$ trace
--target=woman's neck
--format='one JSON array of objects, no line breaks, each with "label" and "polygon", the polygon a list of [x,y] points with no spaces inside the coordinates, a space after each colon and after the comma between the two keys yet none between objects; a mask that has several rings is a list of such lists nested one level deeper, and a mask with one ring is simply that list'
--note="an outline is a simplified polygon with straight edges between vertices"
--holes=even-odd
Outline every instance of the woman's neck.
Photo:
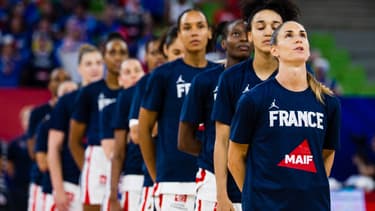
[{"label": "woman's neck", "polygon": [[307,74],[306,70],[306,66],[305,63],[304,63],[297,65],[291,65],[283,63],[279,63],[279,71],[276,77],[276,80],[284,87],[289,90],[299,92],[297,91],[302,91],[308,88],[308,84],[306,74]]},{"label": "woman's neck", "polygon": [[113,72],[108,70],[107,73],[107,75],[105,81],[108,87],[113,90],[121,88],[120,87],[120,86],[118,82],[118,75],[113,73]]},{"label": "woman's neck", "polygon": [[270,53],[266,53],[258,51],[254,54],[253,65],[253,67],[256,74],[260,79],[264,80],[268,78],[278,67],[278,62]]},{"label": "woman's neck", "polygon": [[193,67],[200,68],[206,67],[208,62],[207,61],[205,57],[205,51],[199,51],[201,52],[188,53],[190,52],[185,52],[183,59],[184,62],[188,65]]}]

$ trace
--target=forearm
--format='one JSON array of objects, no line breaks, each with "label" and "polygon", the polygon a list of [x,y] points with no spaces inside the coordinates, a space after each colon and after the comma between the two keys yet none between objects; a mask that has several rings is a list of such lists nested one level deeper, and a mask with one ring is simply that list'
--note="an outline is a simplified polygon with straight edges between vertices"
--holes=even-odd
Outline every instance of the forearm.
[{"label": "forearm", "polygon": [[60,151],[56,149],[49,149],[47,157],[48,157],[49,167],[50,176],[52,184],[53,190],[55,190],[57,192],[64,192],[63,181],[62,167],[61,162]]},{"label": "forearm", "polygon": [[228,197],[227,188],[227,178],[228,174],[227,165],[228,159],[227,154],[228,144],[228,140],[225,138],[215,139],[214,154],[214,166],[216,181],[217,193],[217,197],[219,198],[224,197]]},{"label": "forearm", "polygon": [[328,178],[330,175],[334,160],[335,152],[334,150],[329,150],[323,149],[322,155],[323,153],[323,159],[324,165],[326,172]]},{"label": "forearm", "polygon": [[156,177],[156,148],[154,140],[153,142],[152,134],[153,128],[156,122],[156,118],[157,114],[141,108],[139,118],[139,144],[144,161],[151,178],[155,183]]},{"label": "forearm", "polygon": [[84,169],[83,168],[84,158],[84,149],[82,145],[81,144],[85,129],[86,129],[86,125],[82,123],[76,122],[75,120],[71,120],[70,127],[69,139],[68,146],[74,161],[80,170]]},{"label": "forearm", "polygon": [[35,143],[35,137],[28,139],[27,142],[27,148],[28,154],[31,160],[35,160],[35,155],[34,151]]},{"label": "forearm", "polygon": [[201,150],[202,145],[200,141],[196,139],[195,133],[197,128],[197,125],[186,122],[180,122],[179,126],[178,135],[178,148],[179,150],[192,155],[194,156],[198,156]]},{"label": "forearm", "polygon": [[102,147],[107,159],[110,160],[111,160],[112,154],[113,156],[114,148],[114,142],[115,142],[114,138],[109,138],[105,139],[102,139],[101,142],[101,147]]},{"label": "forearm", "polygon": [[47,158],[45,157],[47,156],[45,152],[36,152],[36,162],[38,167],[41,172],[47,172],[48,170]]},{"label": "forearm", "polygon": [[110,192],[111,190],[110,197],[113,199],[117,199],[118,187],[118,186],[120,179],[121,172],[125,158],[126,154],[126,140],[127,132],[124,130],[117,129],[114,133],[115,138],[114,139],[114,145],[113,154],[111,158],[111,177]]},{"label": "forearm", "polygon": [[245,178],[245,174],[246,164],[245,160],[240,158],[238,155],[230,155],[230,157],[228,160],[228,166],[229,170],[233,177],[237,185],[241,192],[242,192],[244,182]]}]

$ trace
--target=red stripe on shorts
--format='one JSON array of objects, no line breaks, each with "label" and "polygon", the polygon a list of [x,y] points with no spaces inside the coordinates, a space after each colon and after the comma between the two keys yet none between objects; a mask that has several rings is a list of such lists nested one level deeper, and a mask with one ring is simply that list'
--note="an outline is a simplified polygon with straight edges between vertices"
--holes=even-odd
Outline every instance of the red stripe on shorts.
[{"label": "red stripe on shorts", "polygon": [[198,209],[197,207],[198,211],[200,211],[202,210],[202,201],[200,200],[198,200]]},{"label": "red stripe on shorts", "polygon": [[85,197],[84,204],[86,205],[90,205],[89,188],[89,174],[91,161],[91,157],[93,152],[93,147],[90,147],[90,149],[87,161],[88,165],[87,167],[87,171],[85,177],[86,182],[84,183],[86,183],[85,186],[86,184],[85,191]]},{"label": "red stripe on shorts", "polygon": [[145,187],[144,200],[143,202],[141,211],[145,211],[145,209],[147,202],[148,195],[149,187]]},{"label": "red stripe on shorts", "polygon": [[201,169],[199,177],[196,178],[196,183],[203,182],[205,178],[206,174],[206,173],[205,169]]}]

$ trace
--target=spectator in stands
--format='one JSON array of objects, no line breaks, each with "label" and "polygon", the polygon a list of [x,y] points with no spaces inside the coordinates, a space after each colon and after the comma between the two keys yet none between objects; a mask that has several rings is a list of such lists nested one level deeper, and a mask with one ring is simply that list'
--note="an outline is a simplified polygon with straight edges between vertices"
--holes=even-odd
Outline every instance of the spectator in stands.
[{"label": "spectator in stands", "polygon": [[375,190],[375,135],[371,138],[369,144],[367,136],[359,136],[357,137],[352,137],[353,142],[356,146],[356,151],[352,158],[353,162],[357,169],[359,175],[352,175],[345,181],[345,185],[354,187],[368,191]]},{"label": "spectator in stands", "polygon": [[19,137],[11,141],[8,147],[7,151],[7,155],[6,172],[9,179],[8,185],[9,195],[9,208],[11,211],[26,210],[27,208],[27,203],[29,183],[29,175],[31,164],[31,160],[28,154],[26,142],[27,141],[26,130],[28,126],[28,121],[32,107],[26,106],[21,109],[20,114],[21,125],[24,133]]},{"label": "spectator in stands", "polygon": [[78,66],[78,57],[79,49],[83,42],[84,38],[84,32],[83,27],[76,18],[71,18],[67,21],[65,31],[65,35],[62,41],[61,46],[57,49],[57,53],[60,63],[61,61],[62,66],[71,76],[73,81],[80,82],[81,78],[76,70],[77,70]]},{"label": "spectator in stands", "polygon": [[29,81],[28,85],[42,87],[46,87],[52,70],[59,66],[58,60],[55,51],[55,44],[52,39],[53,38],[46,33],[42,32],[35,32],[32,37],[31,48],[31,58],[29,61],[27,72],[29,74],[26,74]]},{"label": "spectator in stands", "polygon": [[15,42],[13,36],[9,35],[5,35],[7,36],[3,36],[0,45],[0,87],[14,87],[19,85],[19,79],[20,75],[23,70],[23,61],[19,55],[17,54],[17,50],[15,46]]},{"label": "spectator in stands", "polygon": [[188,9],[193,7],[193,1],[191,0],[170,0],[172,1],[167,1],[166,10],[166,11],[168,15],[168,20],[170,24],[174,24],[176,23],[179,16],[182,12]]}]

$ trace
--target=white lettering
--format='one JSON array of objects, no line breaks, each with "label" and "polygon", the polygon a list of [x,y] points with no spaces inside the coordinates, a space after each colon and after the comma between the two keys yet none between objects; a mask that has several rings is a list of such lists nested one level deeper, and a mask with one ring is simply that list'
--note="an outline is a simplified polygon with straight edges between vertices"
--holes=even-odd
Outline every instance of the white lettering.
[{"label": "white lettering", "polygon": [[285,160],[285,164],[291,163],[294,164],[300,164],[307,165],[311,163],[309,162],[313,162],[313,156],[311,155],[293,155],[295,154],[290,155],[286,154],[285,157],[284,162]]},{"label": "white lettering", "polygon": [[269,115],[270,127],[274,127],[274,121],[278,119],[277,116],[278,111],[269,111]]},{"label": "white lettering", "polygon": [[275,110],[271,110],[273,111],[269,111],[269,127],[275,127],[276,124],[280,127],[306,127],[313,128],[324,129],[323,123],[324,119],[324,115],[323,113],[307,111],[295,111]]},{"label": "white lettering", "polygon": [[178,84],[176,85],[177,89],[177,97],[180,98],[187,94],[188,94],[188,92],[190,87],[190,83],[181,83],[183,84]]}]

